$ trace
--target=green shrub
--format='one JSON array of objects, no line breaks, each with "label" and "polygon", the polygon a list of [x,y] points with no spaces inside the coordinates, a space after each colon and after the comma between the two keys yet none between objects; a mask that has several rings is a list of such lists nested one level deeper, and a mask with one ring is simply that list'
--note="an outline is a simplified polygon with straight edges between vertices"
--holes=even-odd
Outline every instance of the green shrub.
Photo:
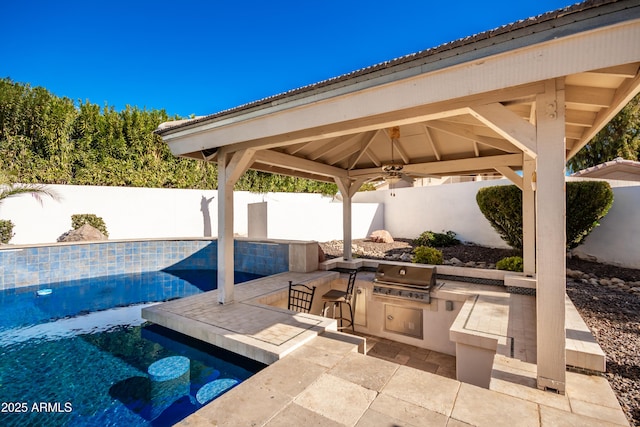
[{"label": "green shrub", "polygon": [[483,214],[505,242],[515,249],[522,249],[522,192],[516,185],[509,185],[507,186],[495,186],[482,188],[477,192],[476,199],[478,206]]},{"label": "green shrub", "polygon": [[507,257],[500,260],[496,263],[496,268],[499,270],[504,270],[518,272],[523,272],[523,261],[522,257],[516,256],[511,257]]},{"label": "green shrub", "polygon": [[571,182],[567,184],[567,212],[566,225],[567,247],[571,249],[579,246],[594,228],[599,225],[598,221],[606,215],[610,209],[613,203],[613,192],[609,184],[603,181],[585,181],[583,182]]},{"label": "green shrub", "polygon": [[72,227],[74,230],[80,228],[83,224],[88,224],[100,231],[105,237],[108,237],[108,234],[104,220],[94,214],[75,214],[71,216],[72,220]]},{"label": "green shrub", "polygon": [[0,220],[0,242],[4,244],[8,243],[14,235],[13,231],[14,225],[11,220]]},{"label": "green shrub", "polygon": [[420,246],[415,248],[413,252],[415,255],[413,259],[414,264],[415,263],[438,265],[442,264],[443,260],[443,255],[441,251],[434,248],[429,247],[425,246]]},{"label": "green shrub", "polygon": [[[599,224],[598,220],[605,216],[613,203],[613,192],[609,184],[603,181],[583,181],[581,182],[567,182],[566,187],[566,240],[568,249],[574,248],[581,244],[590,232]],[[522,192],[515,185],[486,187],[479,190],[476,196],[476,200],[481,211],[505,242],[516,249],[522,249]]]},{"label": "green shrub", "polygon": [[437,233],[430,231],[424,231],[419,237],[414,240],[414,244],[418,246],[441,247],[453,246],[459,244],[460,242],[456,237],[456,233],[452,231],[447,231],[444,233]]}]

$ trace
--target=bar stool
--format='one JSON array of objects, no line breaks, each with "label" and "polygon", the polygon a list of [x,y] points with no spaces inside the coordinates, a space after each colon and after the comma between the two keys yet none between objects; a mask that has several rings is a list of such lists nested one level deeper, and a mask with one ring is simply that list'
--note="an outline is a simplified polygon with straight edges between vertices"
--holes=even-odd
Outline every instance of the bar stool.
[{"label": "bar stool", "polygon": [[305,313],[310,313],[316,288],[315,286],[311,287],[301,284],[294,284],[289,280],[288,309],[290,310]]},{"label": "bar stool", "polygon": [[[351,269],[347,271],[349,275],[348,282],[346,290],[332,289],[322,296],[323,304],[323,315],[327,317],[328,304],[333,306],[333,318],[341,321],[339,329],[344,329],[350,326],[355,333],[354,322],[352,304],[353,292],[358,269]],[[346,318],[343,314],[343,304],[347,304],[349,311],[349,318]],[[339,317],[335,317],[336,306],[339,306]],[[348,322],[347,326],[344,326],[344,321]]]}]

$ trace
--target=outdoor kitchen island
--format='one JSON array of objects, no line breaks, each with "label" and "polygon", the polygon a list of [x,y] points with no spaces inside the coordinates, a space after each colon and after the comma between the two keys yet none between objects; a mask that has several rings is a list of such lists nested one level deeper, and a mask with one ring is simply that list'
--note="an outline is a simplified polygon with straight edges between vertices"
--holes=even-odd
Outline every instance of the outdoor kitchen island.
[{"label": "outdoor kitchen island", "polygon": [[[503,271],[444,266],[433,266],[405,263],[389,263],[366,260],[331,260],[323,265],[335,269],[361,268],[355,287],[354,315],[356,332],[386,339],[450,355],[456,357],[456,379],[489,389],[495,354],[529,363],[536,363],[536,307],[530,278]],[[566,298],[566,351],[568,367],[591,372],[605,372],[605,355],[570,300]]]}]

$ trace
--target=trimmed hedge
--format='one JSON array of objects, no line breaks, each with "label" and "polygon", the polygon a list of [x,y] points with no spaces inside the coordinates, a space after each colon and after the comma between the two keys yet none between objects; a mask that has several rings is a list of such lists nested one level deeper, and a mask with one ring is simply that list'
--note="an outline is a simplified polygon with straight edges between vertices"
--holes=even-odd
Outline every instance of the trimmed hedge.
[{"label": "trimmed hedge", "polygon": [[10,220],[0,220],[0,243],[8,244],[11,239],[15,234],[13,233],[14,223]]},{"label": "trimmed hedge", "polygon": [[94,214],[75,214],[71,216],[72,220],[72,229],[76,230],[85,224],[88,224],[100,231],[105,237],[108,237],[108,234],[104,220]]},{"label": "trimmed hedge", "polygon": [[[607,214],[613,202],[613,192],[609,184],[603,181],[583,181],[581,182],[567,182],[566,187],[566,238],[567,248],[571,249],[579,246],[594,228],[599,225],[598,221]],[[509,245],[516,249],[522,249],[522,192],[516,185],[500,186],[486,187],[479,190],[476,196],[476,200],[481,211],[490,222],[492,226]]]}]

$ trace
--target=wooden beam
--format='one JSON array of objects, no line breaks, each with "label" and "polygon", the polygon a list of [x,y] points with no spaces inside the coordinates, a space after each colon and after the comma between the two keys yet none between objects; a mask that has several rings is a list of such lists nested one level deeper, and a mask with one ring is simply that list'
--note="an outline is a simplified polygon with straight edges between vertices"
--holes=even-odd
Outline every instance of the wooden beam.
[{"label": "wooden beam", "polygon": [[[477,171],[483,171],[502,166],[507,166],[522,167],[522,154],[506,154],[508,155],[489,156],[469,158],[454,160],[444,160],[437,162],[431,162],[405,165],[404,171],[410,174],[412,173],[430,175],[434,175],[450,173],[452,174],[464,172],[469,173]],[[349,177],[354,178],[364,176],[380,175],[380,170],[376,168],[369,168],[349,171]]]},{"label": "wooden beam", "polygon": [[426,125],[423,125],[423,129],[428,142],[432,149],[437,160],[440,161],[441,157],[438,149],[437,148],[429,129]]},{"label": "wooden beam", "polygon": [[348,176],[347,171],[321,163],[281,153],[271,150],[262,150],[256,152],[254,161],[299,171],[307,172],[330,177],[338,177],[347,178]]},{"label": "wooden beam", "polygon": [[370,148],[368,148],[365,152],[365,153],[374,164],[378,167],[380,167],[382,164],[380,159],[372,152]]},{"label": "wooden beam", "polygon": [[[536,295],[537,349],[537,386],[541,389],[551,389],[564,394],[566,387],[566,342],[565,319],[566,277],[566,212],[565,173],[564,116],[565,109],[564,94],[561,80],[551,80],[546,82],[546,92],[538,96],[537,128],[538,150],[536,179],[537,183],[536,197],[537,201],[536,220],[537,284]],[[555,109],[548,108],[554,104]]]},{"label": "wooden beam", "polygon": [[590,71],[584,74],[604,74],[610,76],[626,78],[631,78],[635,77],[638,72],[639,67],[637,63],[630,63],[617,66],[609,67]]},{"label": "wooden beam", "polygon": [[612,104],[615,93],[614,89],[567,85],[565,89],[566,95],[566,104],[577,104],[595,106],[602,108],[609,108]]},{"label": "wooden beam", "polygon": [[524,191],[523,182],[523,177],[517,174],[511,167],[505,166],[499,166],[494,169],[504,176],[515,184],[519,188]]},{"label": "wooden beam", "polygon": [[334,179],[335,178],[331,177],[293,170],[271,165],[261,163],[257,162],[254,162],[250,169],[272,174],[276,174],[301,178],[304,178],[322,182],[334,183]]},{"label": "wooden beam", "polygon": [[256,153],[255,150],[242,150],[234,153],[231,159],[226,167],[226,171],[225,175],[226,179],[226,184],[230,185],[234,185],[237,181],[249,168],[253,162]]},{"label": "wooden beam", "polygon": [[326,156],[341,150],[344,146],[349,145],[350,141],[358,135],[351,134],[349,135],[344,135],[335,139],[330,140],[325,144],[324,144],[313,152],[304,157],[310,160],[316,160],[321,157]]},{"label": "wooden beam", "polygon": [[352,259],[352,204],[351,187],[353,183],[351,180],[343,178],[335,178],[335,181],[342,195],[343,215],[343,259],[347,261]]},{"label": "wooden beam", "polygon": [[283,151],[288,154],[293,155],[300,151],[301,150],[309,144],[308,142],[304,142],[291,146],[287,147],[287,149]]},{"label": "wooden beam", "polygon": [[633,78],[627,81],[620,86],[616,92],[611,104],[613,106],[609,109],[600,111],[597,115],[592,127],[585,132],[579,142],[574,145],[569,152],[567,156],[567,160],[571,158],[582,148],[617,114],[630,102],[636,94],[640,93],[640,73]]},{"label": "wooden beam", "polygon": [[499,103],[494,103],[470,108],[471,114],[531,157],[535,157],[537,153],[536,131],[535,127]]},{"label": "wooden beam", "polygon": [[217,199],[218,207],[217,265],[218,301],[221,304],[227,304],[233,302],[234,298],[234,237],[233,232],[234,226],[233,185],[227,175],[230,170],[228,167],[232,158],[230,154],[221,148],[218,155],[218,197]]},{"label": "wooden beam", "polygon": [[348,169],[353,169],[365,153],[365,151],[369,149],[369,147],[373,141],[380,131],[381,130],[372,131],[367,133],[362,143],[361,148],[358,155],[354,159],[351,163]]},{"label": "wooden beam", "polygon": [[536,272],[536,236],[535,213],[535,194],[534,185],[534,180],[537,179],[535,174],[536,160],[524,155],[523,164],[522,212],[523,224],[522,223],[523,231],[523,271],[526,276],[534,276]]},{"label": "wooden beam", "polygon": [[567,125],[583,127],[589,128],[593,126],[597,115],[597,113],[588,111],[572,110],[568,110],[566,113],[566,123]]},{"label": "wooden beam", "polygon": [[349,144],[351,145],[341,147],[341,150],[334,152],[334,154],[325,158],[324,162],[330,165],[334,165],[360,151],[360,144]]},{"label": "wooden beam", "polygon": [[521,151],[514,145],[508,141],[490,137],[478,135],[469,127],[460,125],[458,126],[438,121],[430,121],[425,124],[425,126],[465,139],[476,142],[510,153],[517,153]]}]

